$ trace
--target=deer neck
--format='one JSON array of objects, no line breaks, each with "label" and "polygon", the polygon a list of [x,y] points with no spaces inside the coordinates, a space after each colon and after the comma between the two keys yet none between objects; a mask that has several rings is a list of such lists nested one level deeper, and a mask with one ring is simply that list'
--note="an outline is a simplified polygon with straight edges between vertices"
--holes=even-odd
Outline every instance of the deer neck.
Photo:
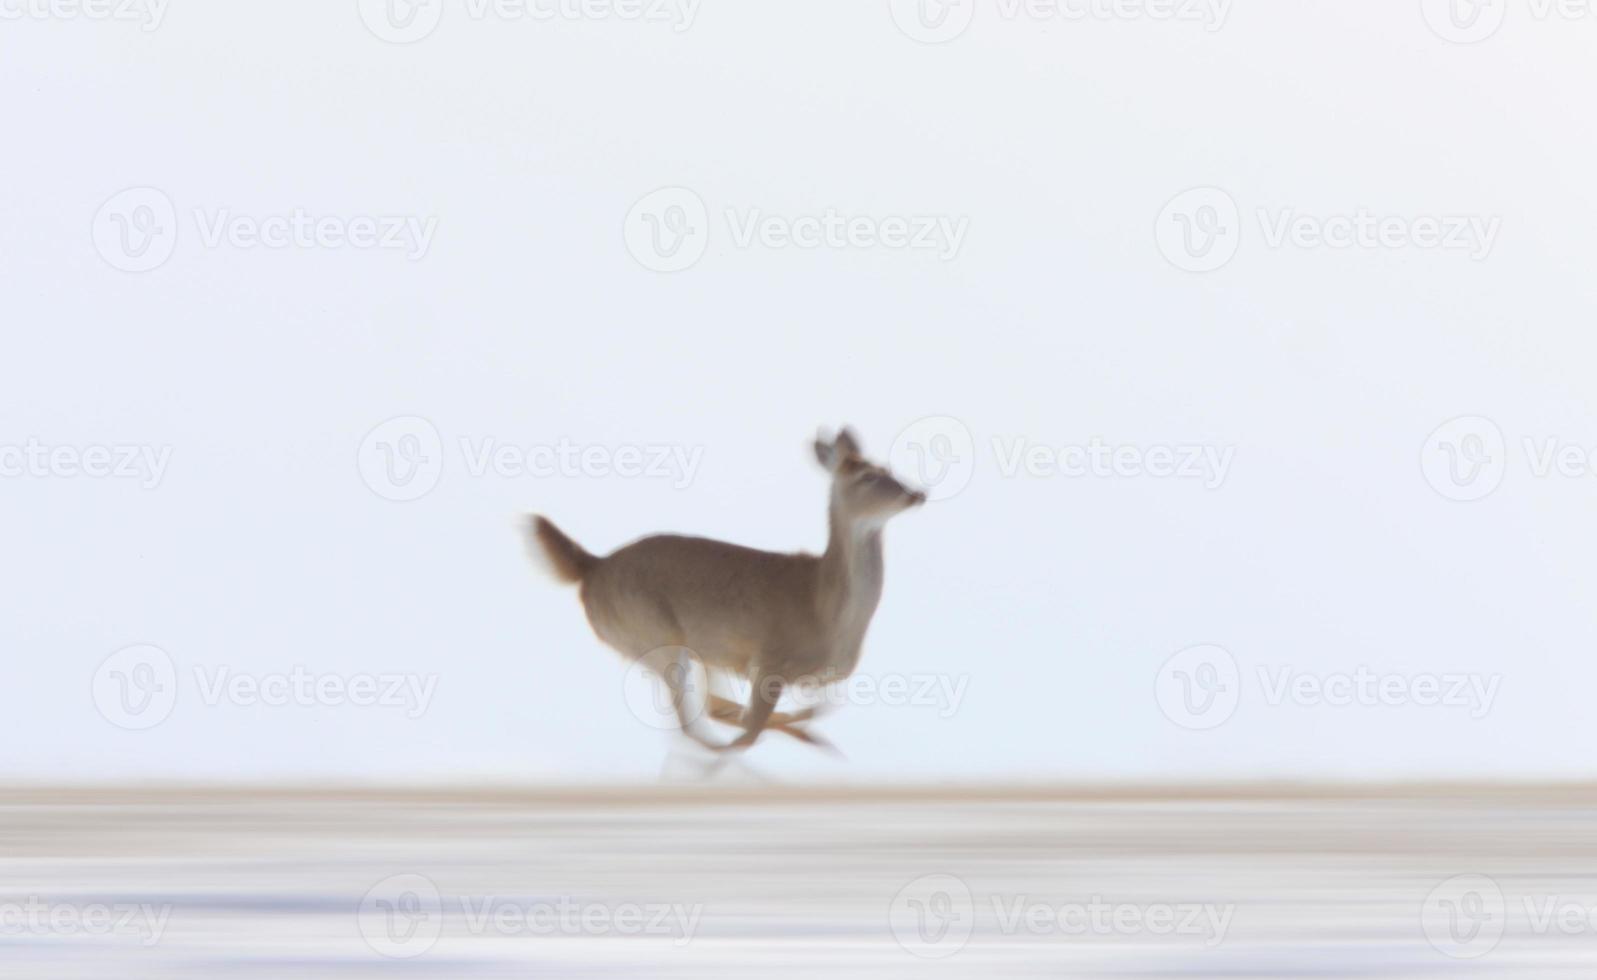
[{"label": "deer neck", "polygon": [[819,611],[832,641],[831,666],[840,678],[849,675],[857,663],[866,630],[879,602],[883,585],[883,556],[880,524],[844,521],[833,506],[829,513],[829,537],[827,549],[821,559],[818,601]]}]

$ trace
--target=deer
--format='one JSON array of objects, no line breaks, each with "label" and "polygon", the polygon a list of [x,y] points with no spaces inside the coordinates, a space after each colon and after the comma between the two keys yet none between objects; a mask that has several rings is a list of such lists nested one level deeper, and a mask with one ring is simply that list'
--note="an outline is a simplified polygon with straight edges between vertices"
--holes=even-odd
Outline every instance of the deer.
[{"label": "deer", "polygon": [[[711,719],[743,729],[732,742],[716,743],[703,733],[689,704],[686,664],[655,671],[665,680],[680,731],[712,752],[747,750],[768,728],[826,749],[831,747],[803,726],[817,714],[814,707],[787,713],[776,711],[784,692],[806,683],[828,684],[850,677],[860,661],[865,635],[884,591],[883,528],[891,518],[926,503],[926,494],[903,484],[884,467],[866,460],[854,430],[845,426],[833,439],[821,433],[813,445],[816,460],[830,475],[827,546],[822,554],[769,552],[706,538],[667,534],[644,537],[601,557],[588,552],[543,515],[529,515],[525,528],[529,550],[563,583],[575,585],[596,638],[634,663],[665,649],[682,653],[701,663],[712,685],[705,706]],[[717,692],[721,679],[746,679],[752,692],[748,707]]]}]

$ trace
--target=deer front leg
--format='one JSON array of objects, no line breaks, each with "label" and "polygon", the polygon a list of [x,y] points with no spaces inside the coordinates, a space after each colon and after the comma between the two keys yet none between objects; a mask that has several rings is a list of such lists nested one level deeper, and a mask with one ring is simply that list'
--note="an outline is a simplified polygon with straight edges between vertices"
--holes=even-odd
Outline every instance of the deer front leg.
[{"label": "deer front leg", "polygon": [[[780,732],[798,740],[839,756],[843,754],[830,741],[805,729],[802,724],[814,718],[819,712],[812,706],[793,713],[773,712],[767,725],[768,730]],[[711,693],[708,698],[708,714],[714,720],[736,726],[741,726],[745,708],[739,703]]]},{"label": "deer front leg", "polygon": [[761,674],[754,680],[751,704],[743,719],[744,733],[728,745],[721,747],[722,751],[741,750],[752,745],[770,722],[785,686],[785,680],[779,676],[768,674]]},{"label": "deer front leg", "polygon": [[[709,714],[715,720],[740,725],[745,706],[737,702],[712,693],[708,698]],[[793,712],[773,712],[767,727],[773,730],[784,730],[789,726],[798,725],[813,719],[818,713],[816,708],[812,707]]]},{"label": "deer front leg", "polygon": [[668,664],[656,665],[657,671],[666,685],[671,697],[671,702],[682,733],[703,747],[714,750],[721,748],[698,729],[697,718],[690,710],[689,700],[692,672],[692,660],[690,655],[676,653]]}]

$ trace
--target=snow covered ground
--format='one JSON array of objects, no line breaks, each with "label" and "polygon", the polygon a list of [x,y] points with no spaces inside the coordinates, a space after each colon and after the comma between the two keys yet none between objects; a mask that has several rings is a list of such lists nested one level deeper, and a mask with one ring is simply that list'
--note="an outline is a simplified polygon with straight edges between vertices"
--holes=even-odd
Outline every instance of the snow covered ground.
[{"label": "snow covered ground", "polygon": [[858,977],[1047,976],[1100,977],[1589,977],[1596,968],[1597,789],[1483,787],[1397,791],[1217,789],[1206,790],[726,788],[667,787],[619,790],[8,790],[0,800],[0,975],[32,978],[125,977],[803,976]]}]

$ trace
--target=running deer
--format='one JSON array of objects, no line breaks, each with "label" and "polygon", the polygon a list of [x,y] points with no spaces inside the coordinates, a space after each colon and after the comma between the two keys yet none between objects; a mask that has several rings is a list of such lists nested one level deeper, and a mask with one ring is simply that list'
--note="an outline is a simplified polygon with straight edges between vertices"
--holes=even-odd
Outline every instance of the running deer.
[{"label": "running deer", "polygon": [[[698,731],[682,669],[662,670],[682,732],[717,752],[748,747],[769,727],[811,744],[826,745],[801,726],[814,715],[814,708],[792,713],[775,712],[785,688],[797,682],[827,683],[848,677],[857,666],[868,625],[878,605],[883,585],[882,530],[889,518],[924,503],[926,494],[906,488],[883,467],[864,460],[855,433],[846,427],[834,439],[818,438],[813,447],[818,461],[831,475],[828,543],[823,555],[773,553],[703,538],[669,535],[645,537],[602,558],[589,553],[541,515],[529,518],[529,545],[564,583],[578,584],[588,620],[599,639],[632,661],[666,648],[687,649],[704,667],[713,687],[706,704],[710,718],[744,729],[734,742],[716,745]],[[742,677],[751,683],[752,701],[747,708],[714,692],[718,676]]]}]

